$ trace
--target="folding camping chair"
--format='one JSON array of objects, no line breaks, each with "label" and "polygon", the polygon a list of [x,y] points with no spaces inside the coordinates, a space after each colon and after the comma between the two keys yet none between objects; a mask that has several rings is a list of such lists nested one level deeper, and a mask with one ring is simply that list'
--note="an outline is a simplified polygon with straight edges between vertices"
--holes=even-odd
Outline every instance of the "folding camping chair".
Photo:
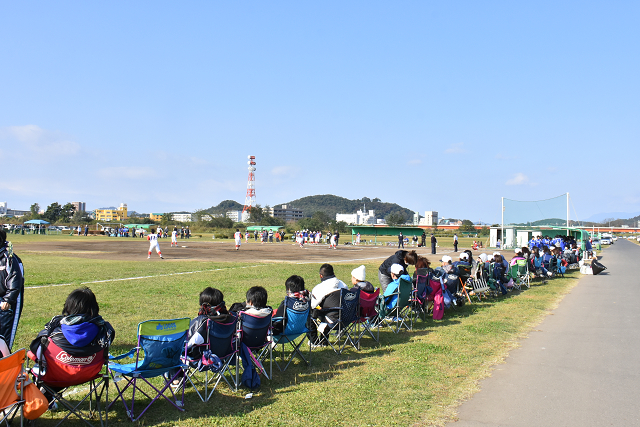
[{"label": "folding camping chair", "polygon": [[368,293],[361,290],[360,293],[360,317],[357,321],[358,328],[358,338],[356,344],[358,349],[360,349],[360,343],[363,337],[368,334],[377,344],[379,341],[379,323],[377,319],[378,314],[376,308],[380,292],[380,288],[377,288],[374,293]]},{"label": "folding camping chair", "polygon": [[[238,354],[242,361],[244,370],[256,368],[260,374],[264,375],[268,379],[272,379],[272,331],[271,316],[261,317],[254,316],[245,312],[239,312],[239,320],[237,335]],[[236,387],[240,385],[239,371],[239,367],[236,365],[236,377],[235,381]],[[269,371],[267,372],[263,362],[268,357],[269,363]]]},{"label": "folding camping chair", "polygon": [[313,319],[320,333],[321,330],[327,338],[329,344],[336,354],[342,354],[348,343],[356,349],[359,349],[357,342],[357,327],[360,316],[359,308],[360,298],[360,288],[357,289],[342,289],[332,292],[325,300],[331,300],[330,295],[339,295],[339,306],[333,307],[323,307],[319,312],[338,312],[338,317],[337,321],[332,321],[327,317],[325,322],[320,322],[317,318]]},{"label": "folding camping chair", "polygon": [[523,259],[517,260],[516,264],[517,270],[516,269],[517,277],[517,284],[526,286],[529,290],[530,286],[530,274],[528,268],[527,261]]},{"label": "folding camping chair", "polygon": [[26,376],[23,368],[26,353],[25,349],[21,349],[0,359],[0,423],[8,425],[18,414],[20,419],[20,425],[22,426],[24,422],[23,411],[24,399],[23,392],[26,382]]},{"label": "folding camping chair", "polygon": [[513,264],[515,265],[510,265],[509,270],[509,277],[513,283],[513,287],[519,291],[521,290],[521,288],[518,273],[518,268],[517,264]]},{"label": "folding camping chair", "polygon": [[[402,327],[412,331],[413,323],[413,319],[411,315],[411,311],[413,283],[400,278],[398,287],[394,293],[390,295],[381,297],[379,301],[378,317],[380,320],[380,326],[389,326],[394,333],[398,333]],[[386,300],[391,300],[397,296],[394,306],[389,308]]]},{"label": "folding camping chair", "polygon": [[429,275],[416,275],[414,284],[413,285],[411,300],[411,308],[412,322],[419,318],[425,321],[428,313],[428,297],[430,293],[428,287]]},{"label": "folding camping chair", "polygon": [[[181,395],[180,401],[171,386],[173,380],[183,380],[186,367],[181,360],[181,356],[185,357],[185,342],[190,321],[189,317],[163,320],[150,320],[139,323],[137,330],[137,339],[138,345],[127,353],[119,356],[110,356],[108,360],[117,361],[126,358],[136,358],[133,363],[123,364],[110,362],[108,367],[119,395],[109,404],[108,409],[120,398],[125,408],[128,417],[133,421],[137,421],[160,396],[180,411],[184,411],[184,380],[180,384],[176,391]],[[134,410],[135,401],[137,391],[151,400],[142,411],[136,416]],[[159,389],[151,383],[148,379],[163,376],[166,384]],[[127,404],[123,392],[132,387],[131,406]],[[155,393],[153,397],[143,390],[140,386],[146,383]],[[117,384],[121,379],[126,380],[126,384],[122,388]],[[166,391],[171,391],[171,397],[164,395]]]},{"label": "folding camping chair", "polygon": [[457,267],[459,273],[458,276],[460,281],[461,287],[460,293],[466,297],[469,303],[471,303],[470,297],[467,291],[467,286],[472,287],[470,282],[471,278],[471,271],[472,267],[469,265],[458,264]]},{"label": "folding camping chair", "polygon": [[478,262],[473,268],[471,277],[474,295],[478,298],[478,301],[481,301],[481,296],[486,298],[486,294],[492,290],[488,285],[485,275],[484,263]]},{"label": "folding camping chair", "polygon": [[[237,316],[232,314],[232,320],[226,323],[217,322],[210,319],[206,319],[206,327],[205,342],[194,347],[190,352],[186,352],[185,363],[188,367],[186,373],[185,379],[194,389],[203,402],[208,402],[222,379],[232,391],[238,390],[235,381],[235,375],[231,373],[230,366],[235,364],[237,356],[237,349],[235,342],[237,327]],[[219,359],[219,365],[215,367],[213,355]]]},{"label": "folding camping chair", "polygon": [[[273,336],[273,342],[277,352],[278,344],[280,347],[280,353],[282,365],[286,362],[283,369],[276,360],[276,365],[280,371],[285,371],[293,360],[296,355],[309,367],[310,361],[300,352],[300,347],[303,343],[309,331],[307,327],[307,323],[310,316],[310,301],[302,301],[294,297],[285,296],[284,303],[285,312],[283,317],[274,317],[271,322],[282,321],[284,325],[284,330],[279,334]],[[287,346],[291,348],[288,357],[285,352]],[[309,346],[309,360],[311,355],[311,346]]]},{"label": "folding camping chair", "polygon": [[[71,354],[60,347],[48,336],[42,336],[35,355],[31,350],[27,354],[28,358],[35,362],[35,366],[29,369],[35,384],[49,397],[50,405],[57,405],[60,410],[65,410],[69,412],[55,425],[61,425],[72,415],[90,426],[94,425],[88,420],[96,417],[101,425],[108,425],[108,398],[109,377],[107,368],[109,347],[99,350],[94,353],[81,353]],[[81,390],[75,394],[79,400],[63,397],[63,393],[72,387],[75,387],[73,391]],[[88,390],[80,389],[75,386],[88,385]],[[104,394],[104,404],[102,400]]]}]

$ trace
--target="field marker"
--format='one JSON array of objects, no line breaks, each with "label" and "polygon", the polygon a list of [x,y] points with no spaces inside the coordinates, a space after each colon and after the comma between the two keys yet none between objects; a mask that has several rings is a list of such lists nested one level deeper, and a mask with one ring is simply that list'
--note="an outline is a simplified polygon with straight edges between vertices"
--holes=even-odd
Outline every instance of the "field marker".
[{"label": "field marker", "polygon": [[[123,281],[145,279],[151,278],[164,277],[193,274],[207,272],[241,269],[254,268],[269,265],[267,264],[260,265],[246,266],[240,267],[226,268],[222,268],[206,270],[200,270],[185,272],[169,273],[165,274],[131,277],[89,281],[78,283],[82,285]],[[75,285],[72,283],[67,283],[63,284],[53,284],[37,286],[25,286],[25,289],[36,289]]]}]

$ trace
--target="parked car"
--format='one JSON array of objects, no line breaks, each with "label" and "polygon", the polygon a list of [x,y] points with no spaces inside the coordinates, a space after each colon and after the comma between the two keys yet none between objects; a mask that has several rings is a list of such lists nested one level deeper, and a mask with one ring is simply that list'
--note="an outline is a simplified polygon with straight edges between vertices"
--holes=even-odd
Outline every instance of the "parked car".
[{"label": "parked car", "polygon": [[613,242],[612,238],[608,237],[603,237],[600,241],[601,245],[609,245],[613,244]]}]

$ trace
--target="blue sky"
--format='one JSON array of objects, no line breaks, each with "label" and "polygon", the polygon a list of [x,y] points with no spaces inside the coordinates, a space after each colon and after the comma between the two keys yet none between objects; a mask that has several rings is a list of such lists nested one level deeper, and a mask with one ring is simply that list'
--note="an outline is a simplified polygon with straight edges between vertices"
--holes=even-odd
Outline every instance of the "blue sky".
[{"label": "blue sky", "polygon": [[573,202],[571,217],[583,219],[601,211],[640,212],[640,189],[636,184],[640,129],[639,2],[542,1],[536,2],[413,1],[287,2],[12,2],[1,0],[0,5],[0,151],[4,179],[0,180],[0,201],[7,201],[10,208],[27,209],[34,201],[45,207],[52,202],[85,201],[89,209],[126,203],[137,212],[177,211],[211,207],[228,198],[244,203],[247,177],[246,155],[257,155],[256,202],[268,206],[315,194],[333,194],[349,198],[376,197],[419,211],[436,210],[441,216],[495,222],[500,220],[500,196],[520,200],[546,199],[569,191]]}]

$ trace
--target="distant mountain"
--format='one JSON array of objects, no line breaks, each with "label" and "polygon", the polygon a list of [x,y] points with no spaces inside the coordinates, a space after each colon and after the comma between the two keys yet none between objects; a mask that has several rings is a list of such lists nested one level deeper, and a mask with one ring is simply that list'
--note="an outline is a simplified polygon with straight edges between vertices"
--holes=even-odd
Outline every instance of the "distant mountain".
[{"label": "distant mountain", "polygon": [[244,205],[232,200],[224,200],[217,205],[205,210],[205,212],[215,214],[226,214],[227,211],[239,210],[243,210]]},{"label": "distant mountain", "polygon": [[337,213],[347,214],[356,213],[357,210],[375,210],[376,218],[383,218],[392,213],[401,213],[407,221],[413,218],[414,212],[397,204],[384,202],[377,198],[371,199],[364,197],[361,199],[353,200],[333,195],[328,194],[326,195],[317,195],[305,197],[285,203],[280,203],[273,206],[279,206],[283,204],[303,211],[305,217],[311,217],[314,213],[319,211],[325,213],[334,219]]},{"label": "distant mountain", "polygon": [[626,212],[611,212],[607,213],[601,213],[595,214],[588,218],[583,221],[589,222],[599,223],[607,219],[631,219],[640,215],[640,212],[624,213]]}]

